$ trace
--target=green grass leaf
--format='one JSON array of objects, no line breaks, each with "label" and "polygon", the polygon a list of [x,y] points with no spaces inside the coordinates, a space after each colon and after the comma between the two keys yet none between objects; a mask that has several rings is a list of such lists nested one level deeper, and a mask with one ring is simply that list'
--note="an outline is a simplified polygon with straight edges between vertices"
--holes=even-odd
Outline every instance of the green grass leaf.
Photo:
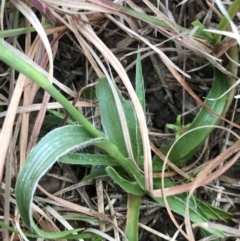
[{"label": "green grass leaf", "polygon": [[84,177],[81,181],[86,181],[84,182],[89,181],[100,177],[104,177],[107,176],[106,167],[106,166],[99,165],[96,165],[92,166],[90,173]]},{"label": "green grass leaf", "polygon": [[[65,117],[66,115],[57,111],[53,110],[48,109],[50,110],[47,111],[53,114],[50,116],[46,116],[44,119],[44,121],[51,121],[51,117],[53,121],[54,124],[54,122],[59,125]],[[70,118],[68,118],[66,122],[67,124],[71,125],[75,125],[76,123],[76,121]]]},{"label": "green grass leaf", "polygon": [[[96,86],[96,93],[99,101],[99,105],[102,125],[104,129],[104,132],[107,138],[116,145],[121,153],[126,157],[128,156],[121,125],[117,108],[115,100],[110,87],[106,79],[101,79]],[[127,119],[127,123],[133,150],[133,154],[136,161],[139,165],[142,165],[142,146],[139,142],[140,134],[139,127],[136,115],[131,101],[124,100],[119,91],[117,90],[124,112]]]},{"label": "green grass leaf", "polygon": [[[178,166],[182,164],[194,155],[204,141],[213,130],[215,128],[203,128],[205,129],[200,129],[189,133],[179,140],[173,148],[170,154],[169,159]],[[205,101],[206,106],[207,105],[216,112],[221,115],[225,114],[225,106],[227,99],[227,95],[226,95],[219,99],[212,101],[207,98],[217,98],[227,91],[228,87],[228,81],[226,75],[215,69],[214,83]],[[211,125],[215,125],[219,123],[220,119],[215,115],[210,112],[205,108],[201,108],[198,114],[193,121],[189,128],[189,130],[193,129],[200,126]],[[154,156],[153,161],[153,165],[154,171],[161,171],[163,163],[157,156]],[[171,145],[161,148],[161,150],[165,155],[171,147]]]},{"label": "green grass leaf", "polygon": [[145,112],[146,107],[145,98],[144,81],[143,77],[141,61],[141,56],[139,52],[138,52],[137,56],[136,67],[136,83],[135,81],[136,88],[135,86],[137,96],[141,104],[144,111]]},{"label": "green grass leaf", "polygon": [[[195,223],[200,223],[207,222],[210,220],[218,220],[219,218],[222,220],[227,219],[231,217],[231,214],[220,209],[214,207],[208,204],[203,202],[196,198],[192,197],[190,200],[189,211],[191,221]],[[186,202],[187,198],[187,193],[167,197],[168,202],[171,209],[173,211],[183,216],[185,215]],[[205,229],[210,233],[216,235],[219,237],[224,237],[224,233],[211,229]],[[157,202],[164,206],[165,206],[163,198],[157,197],[151,197]],[[153,183],[155,184],[155,188],[161,188],[161,184],[157,179],[157,181]],[[171,186],[171,182],[170,185],[168,186]]]},{"label": "green grass leaf", "polygon": [[[231,19],[233,19],[239,11],[240,7],[240,0],[234,0],[233,3],[232,3],[227,11],[230,18]],[[217,27],[217,30],[226,30],[229,25],[229,22],[227,17],[225,15],[221,20]],[[222,35],[220,34],[214,34],[214,36],[215,44],[219,44],[221,40]]]},{"label": "green grass leaf", "polygon": [[201,22],[197,20],[198,21],[195,21],[191,24],[195,27],[198,27],[198,31],[194,34],[195,37],[199,37],[205,39],[206,39],[211,43],[215,42],[214,41],[214,38],[212,34],[208,32],[204,31],[205,27]]},{"label": "green grass leaf", "polygon": [[118,111],[115,100],[110,87],[107,80],[105,79],[101,79],[96,86],[96,92],[99,103],[100,114],[101,116],[101,121],[103,128],[105,134],[108,139],[117,146],[120,152],[126,157],[128,156],[121,125],[119,117]]},{"label": "green grass leaf", "polygon": [[127,180],[120,175],[116,171],[113,167],[107,167],[106,170],[108,174],[115,183],[117,184],[124,190],[128,193],[129,193],[140,196],[144,194],[145,193],[139,186],[136,182],[132,182]]},{"label": "green grass leaf", "polygon": [[53,164],[57,161],[60,156],[64,155],[69,152],[81,148],[83,148],[89,145],[94,145],[95,143],[99,143],[102,138],[93,138],[83,127],[77,126],[65,126],[54,130],[41,139],[41,140],[30,153],[24,166],[19,175],[16,185],[16,195],[17,205],[21,216],[23,220],[27,226],[33,228],[37,233],[43,237],[48,238],[61,238],[74,231],[69,231],[57,233],[51,233],[45,232],[39,229],[34,222],[32,216],[32,212],[31,205],[33,197],[37,184],[40,179]]},{"label": "green grass leaf", "polygon": [[[99,236],[95,235],[97,234],[90,233],[84,232],[86,233],[77,234],[75,235],[69,234],[66,236],[64,237],[67,239],[87,239],[99,237]],[[20,234],[18,230],[6,224],[2,221],[0,219],[0,226],[3,227],[3,228],[8,230],[13,233]],[[36,239],[41,238],[40,235],[39,235],[32,233],[24,232],[24,235],[29,238],[34,238]],[[80,218],[79,218],[80,220],[82,219]],[[54,239],[56,238],[51,238]]]},{"label": "green grass leaf", "polygon": [[103,137],[102,133],[97,130],[63,95],[51,84],[47,76],[48,76],[47,72],[42,69],[33,62],[32,60],[9,44],[2,39],[0,41],[0,60],[7,64],[29,78],[46,91],[66,109],[70,115],[76,119],[93,137]]},{"label": "green grass leaf", "polygon": [[69,153],[59,158],[59,161],[63,163],[79,165],[91,166],[94,165],[111,166],[115,166],[119,165],[117,161],[108,155],[99,154],[81,153]]}]

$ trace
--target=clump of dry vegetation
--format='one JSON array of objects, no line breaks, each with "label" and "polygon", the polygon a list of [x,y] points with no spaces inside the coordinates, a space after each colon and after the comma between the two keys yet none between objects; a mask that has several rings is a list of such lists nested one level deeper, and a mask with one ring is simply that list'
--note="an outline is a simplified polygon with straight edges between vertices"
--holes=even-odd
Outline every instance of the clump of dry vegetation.
[{"label": "clump of dry vegetation", "polygon": [[217,240],[240,236],[237,208],[239,204],[237,191],[239,187],[238,172],[239,147],[238,74],[240,37],[239,33],[240,1],[199,1],[139,1],[75,0],[71,1],[33,0],[26,1],[13,0],[1,2],[0,60],[1,84],[0,180],[2,189],[0,226],[3,240],[123,240]]}]

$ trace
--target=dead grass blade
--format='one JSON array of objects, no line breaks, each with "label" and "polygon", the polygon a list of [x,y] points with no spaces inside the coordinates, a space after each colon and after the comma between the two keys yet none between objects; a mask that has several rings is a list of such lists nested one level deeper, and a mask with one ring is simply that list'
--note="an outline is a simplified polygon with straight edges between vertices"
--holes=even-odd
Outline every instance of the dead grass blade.
[{"label": "dead grass blade", "polygon": [[104,189],[104,192],[106,196],[108,202],[108,206],[112,217],[113,217],[113,223],[115,224],[114,229],[114,231],[115,241],[119,241],[121,240],[120,237],[118,229],[115,227],[118,227],[117,219],[115,213],[116,215],[116,213],[113,207],[113,204],[112,204],[110,199],[106,191]]},{"label": "dead grass blade", "polygon": [[[168,159],[166,159],[166,157],[158,148],[153,145],[153,143],[150,143],[151,148],[158,157],[162,160],[166,160],[166,164],[170,167],[177,173],[183,177],[185,177],[187,179],[191,178],[190,177],[173,163]],[[164,175],[163,172],[162,175]]]},{"label": "dead grass blade", "polygon": [[179,33],[179,28],[176,24],[176,23],[173,22],[165,15],[156,7],[149,1],[147,0],[143,0],[143,1],[156,15],[159,19],[164,21],[174,32]]},{"label": "dead grass blade", "polygon": [[42,26],[32,9],[27,6],[23,1],[15,0],[11,0],[11,3],[16,6],[17,9],[19,9],[29,22],[33,25],[35,29],[38,33],[45,47],[46,51],[48,55],[49,61],[49,81],[52,82],[53,80],[53,59],[52,50],[45,32]]},{"label": "dead grass blade", "polygon": [[[217,230],[222,231],[228,234],[228,236],[238,237],[240,236],[240,232],[239,229],[232,228],[222,224],[212,223],[213,222],[209,222],[207,223],[193,224],[193,227],[197,227],[210,228]],[[236,240],[238,240],[237,238]]]},{"label": "dead grass blade", "polygon": [[[189,213],[189,202],[191,195],[196,188],[207,184],[217,178],[233,165],[238,159],[240,155],[239,148],[240,150],[240,139],[237,142],[220,154],[207,165],[195,180],[187,184],[184,184],[168,188],[164,188],[164,172],[166,165],[166,161],[173,146],[170,149],[167,155],[164,160],[162,180],[162,189],[157,190],[153,190],[152,194],[159,197],[163,197],[165,204],[166,208],[171,219],[175,225],[184,236],[189,240],[194,240],[191,227]],[[174,216],[170,208],[167,200],[167,196],[170,196],[182,193],[190,190],[186,207],[185,220],[187,234],[181,229]],[[235,156],[218,170],[211,173],[211,171],[215,169],[221,163],[226,160],[234,154],[234,153],[239,152]],[[176,139],[175,143],[178,141]]]},{"label": "dead grass blade", "polygon": [[225,118],[226,117],[221,116],[206,105],[193,91],[179,74],[174,68],[166,63],[164,59],[161,60],[165,63],[165,64],[169,70],[181,85],[195,100],[199,105],[205,108],[218,117],[222,120],[235,127],[239,129],[240,129],[240,125],[236,124],[237,123],[232,122]]},{"label": "dead grass blade", "polygon": [[[145,158],[143,159],[151,159],[151,154],[149,146],[149,141],[144,112],[143,111],[140,103],[133,88],[131,83],[124,69],[119,61],[116,57],[105,45],[91,29],[86,25],[81,22],[78,22],[78,28],[85,37],[94,44],[107,60],[113,67],[121,78],[129,94],[135,108],[141,130],[141,134],[143,142],[143,146]],[[113,92],[118,108],[121,121],[123,125],[123,132],[125,136],[126,147],[128,148],[128,152],[131,160],[134,160],[133,155],[131,149],[131,144],[125,116],[123,110],[122,110],[120,101],[112,81],[107,74],[107,78],[109,82]]]},{"label": "dead grass blade", "polygon": [[[23,165],[26,158],[27,152],[26,153],[27,147],[28,138],[29,128],[29,113],[23,113],[22,116],[21,130],[20,139],[20,168],[22,168],[22,164]],[[26,78],[25,79],[25,87],[23,93],[23,105],[27,105],[31,104],[31,90],[32,84],[30,79]],[[25,46],[26,44],[25,51],[27,53],[29,53],[31,49],[31,35],[29,34],[27,34],[25,38]],[[28,21],[27,23],[28,27],[30,25]]]},{"label": "dead grass blade", "polygon": [[[43,123],[47,108],[47,105],[50,99],[50,95],[45,91],[44,93],[42,105],[40,110],[38,113],[34,126],[32,130],[27,149],[27,153],[29,153],[33,146],[35,146],[38,137],[40,132],[41,127]],[[46,52],[43,56],[41,49],[42,51],[42,46],[41,42],[38,41],[39,45],[40,45],[36,54],[38,57],[40,63],[39,65],[44,69],[47,67],[48,61],[46,54]],[[51,48],[53,53],[52,55],[55,56],[58,48],[58,41],[65,33],[65,31],[62,32],[53,34],[53,40],[51,44]]]},{"label": "dead grass blade", "polygon": [[[38,103],[40,104],[33,104],[21,106],[18,106],[17,111],[16,113],[20,114],[21,113],[30,112],[39,111],[41,107],[42,104]],[[77,107],[93,107],[95,106],[94,103],[92,103],[85,101],[77,101],[75,105]],[[47,109],[59,109],[64,108],[57,102],[51,102],[47,104]],[[4,111],[0,113],[0,118],[5,117],[7,113],[7,111]]]},{"label": "dead grass blade", "polygon": [[13,94],[13,95],[9,104],[9,110],[11,110],[12,111],[8,111],[3,124],[2,129],[0,133],[0,144],[1,142],[0,149],[0,154],[1,152],[0,159],[0,184],[2,181],[3,173],[5,160],[11,136],[15,118],[16,113],[19,102],[21,97],[25,82],[25,76],[24,76],[20,74],[17,81]]},{"label": "dead grass blade", "polygon": [[[84,34],[86,38],[91,39],[94,44],[108,61],[113,65],[115,69],[119,67],[120,63],[112,53],[102,42],[91,28],[89,25],[82,24],[79,28],[79,23],[75,25],[77,26],[79,31],[83,33]],[[125,115],[115,86],[111,78],[107,72],[106,70],[104,71],[109,83],[112,90],[112,92],[114,96],[118,110],[119,115],[124,135],[124,139],[126,143],[126,147],[128,151],[129,156],[132,161],[135,162],[133,155],[131,142],[129,132]],[[116,64],[113,59],[113,56],[118,63]],[[102,61],[98,61],[99,64]]]},{"label": "dead grass blade", "polygon": [[[104,211],[104,203],[103,188],[103,184],[101,179],[99,177],[96,181],[96,186],[97,200],[97,204],[99,213],[105,214]],[[105,232],[105,223],[100,223],[100,231]]]},{"label": "dead grass blade", "polygon": [[[210,182],[209,177],[210,176],[212,181],[218,177],[227,170],[237,161],[240,156],[240,151],[239,153],[240,147],[240,140],[237,141],[237,142],[227,149],[213,160],[201,171],[197,177],[192,183],[191,188],[189,192],[186,204],[185,219],[185,223],[187,232],[192,241],[195,241],[191,225],[189,213],[189,202],[192,195],[196,188],[200,186],[204,182],[207,180]],[[237,154],[229,161],[219,169],[211,174],[208,173],[210,173],[218,166],[222,163],[227,160],[227,158],[236,153],[237,151]]]},{"label": "dead grass blade", "polygon": [[[49,193],[39,185],[38,186],[38,187],[41,191],[42,192],[49,197],[54,200],[63,205],[65,205],[64,206],[76,211],[90,216],[98,218],[99,220],[108,222],[114,225],[113,221],[108,217],[107,216],[96,211],[91,209],[86,208],[62,199],[55,196]],[[121,234],[125,239],[126,237],[122,230],[121,230],[117,227],[116,227]]]},{"label": "dead grass blade", "polygon": [[110,15],[108,14],[105,15],[114,22],[122,29],[134,36],[135,36],[143,42],[145,43],[152,49],[161,56],[161,58],[165,60],[170,65],[175,69],[188,78],[190,78],[190,76],[184,72],[171,61],[159,48],[155,47],[156,46],[152,44],[148,41],[149,40],[145,38],[136,33],[136,31],[134,31],[124,25],[120,22],[118,21]]}]

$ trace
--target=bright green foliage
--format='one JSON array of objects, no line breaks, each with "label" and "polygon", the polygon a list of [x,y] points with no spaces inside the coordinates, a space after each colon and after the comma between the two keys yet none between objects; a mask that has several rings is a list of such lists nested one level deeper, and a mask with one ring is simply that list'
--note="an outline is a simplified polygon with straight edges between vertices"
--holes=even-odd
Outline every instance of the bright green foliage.
[{"label": "bright green foliage", "polygon": [[33,220],[31,207],[33,195],[35,191],[37,183],[46,171],[57,161],[59,157],[71,151],[101,142],[102,138],[93,138],[83,127],[77,126],[67,126],[58,128],[46,135],[30,153],[26,162],[23,169],[19,175],[16,186],[16,198],[19,211],[24,222],[30,227],[34,227],[37,233],[43,237],[49,238],[53,239],[62,238],[71,233],[74,231],[68,231],[60,233],[50,233],[44,232],[37,227]]},{"label": "bright green foliage", "polygon": [[116,172],[113,167],[107,167],[106,172],[107,170],[107,173],[115,183],[116,183],[124,190],[128,193],[140,196],[146,193],[139,187],[139,186],[136,182],[132,182],[125,179]]},{"label": "bright green foliage", "polygon": [[[101,116],[101,121],[104,131],[107,138],[118,147],[119,151],[126,157],[128,157],[127,150],[126,148],[121,125],[121,120],[119,116],[117,106],[113,95],[110,87],[106,79],[102,79],[96,86],[96,91],[99,103],[100,112]],[[127,100],[124,100],[118,90],[120,100],[127,120],[128,129],[130,136],[132,147],[134,157],[139,166],[142,166],[142,146],[140,140],[140,132],[135,111],[131,102]]]},{"label": "bright green foliage", "polygon": [[167,128],[174,130],[175,134],[175,138],[178,139],[181,135],[182,134],[186,131],[187,131],[191,124],[190,123],[183,126],[181,122],[181,115],[178,115],[176,119],[176,124],[166,124]]},{"label": "bright green foliage", "polygon": [[[173,148],[170,154],[169,159],[178,166],[179,166],[189,159],[190,157],[194,155],[209,134],[213,131],[213,127],[209,128],[199,129],[194,131],[187,134],[181,138],[179,140]],[[220,99],[213,101],[207,99],[216,98],[222,95],[228,88],[228,81],[226,75],[222,74],[222,73],[215,69],[215,73],[214,82],[212,88],[209,93],[206,99],[205,104],[220,115],[225,113],[225,107],[227,100],[227,94]],[[215,115],[206,109],[202,107],[198,114],[193,121],[188,130],[192,130],[197,127],[208,125],[215,125],[219,123],[220,119]],[[155,171],[160,171],[162,167],[163,163],[156,155],[153,160],[153,166]],[[161,151],[165,154],[167,153],[171,146],[161,147]]]},{"label": "bright green foliage", "polygon": [[214,38],[212,34],[203,30],[205,29],[204,25],[197,20],[198,21],[193,22],[192,24],[193,26],[198,28],[198,31],[193,35],[196,37],[198,37],[203,38],[207,40],[211,43],[215,42],[214,41]]}]

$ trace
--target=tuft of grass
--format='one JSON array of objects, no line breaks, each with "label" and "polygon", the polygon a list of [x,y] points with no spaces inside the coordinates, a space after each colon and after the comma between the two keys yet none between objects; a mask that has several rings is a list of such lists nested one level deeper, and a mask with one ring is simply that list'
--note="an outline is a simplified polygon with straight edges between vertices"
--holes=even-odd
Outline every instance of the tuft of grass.
[{"label": "tuft of grass", "polygon": [[[93,0],[79,4],[75,2],[62,5],[61,1],[57,4],[50,2],[43,6],[41,2],[35,0],[30,3],[37,8],[41,14],[40,18],[34,13],[35,9],[30,7],[24,2],[13,1],[1,6],[2,11],[16,11],[15,29],[0,31],[0,60],[12,69],[10,88],[12,97],[0,136],[0,181],[3,177],[5,158],[10,156],[6,166],[5,211],[5,222],[0,222],[4,230],[5,237],[9,237],[9,231],[19,234],[23,237],[42,237],[48,239],[71,239],[92,238],[96,240],[104,238],[114,240],[104,232],[104,226],[100,225],[100,230],[88,229],[85,234],[81,228],[73,228],[63,217],[54,213],[67,231],[61,231],[44,212],[40,212],[39,207],[33,204],[34,194],[39,181],[55,163],[73,164],[90,168],[90,174],[86,176],[83,181],[92,181],[106,176],[127,195],[126,226],[124,231],[119,228],[116,221],[104,214],[63,199],[41,190],[57,203],[73,210],[113,224],[115,237],[119,241],[119,233],[125,238],[132,241],[139,241],[139,225],[141,201],[146,195],[162,206],[166,207],[170,217],[183,236],[189,240],[195,240],[190,222],[201,227],[205,236],[226,237],[226,228],[220,230],[209,222],[213,220],[225,220],[231,217],[231,214],[197,198],[193,193],[196,188],[211,180],[213,175],[219,175],[220,171],[214,171],[215,159],[195,177],[181,171],[181,166],[191,159],[200,149],[203,144],[214,130],[214,125],[219,124],[229,110],[235,95],[235,87],[228,91],[235,84],[238,73],[239,47],[233,43],[224,51],[224,44],[232,34],[225,38],[226,30],[232,30],[236,41],[240,39],[232,20],[238,12],[240,4],[239,0],[235,0],[226,12],[220,0],[216,2],[223,16],[219,21],[216,32],[210,30],[199,21],[192,22],[193,30],[178,25],[149,1],[143,1],[155,16],[145,13],[144,10],[132,3],[127,7],[104,1]],[[155,53],[178,82],[202,107],[192,123],[182,127],[180,115],[176,118],[176,124],[166,126],[175,131],[176,141],[170,145],[160,147],[157,155],[152,158],[146,118],[147,108],[144,85],[145,87],[140,51],[146,50]],[[74,34],[87,60],[96,74],[95,92],[91,99],[96,97],[99,107],[101,125],[97,126],[69,102],[65,95],[72,96],[79,96],[66,86],[58,82],[53,76],[53,64],[59,39],[65,34],[66,28]],[[139,20],[167,38],[165,42],[173,40],[179,50],[184,48],[205,59],[211,64],[214,82],[204,102],[201,101],[186,83],[181,76],[191,77],[183,70],[157,46],[154,39],[142,35],[137,30]],[[88,11],[100,12],[98,23],[106,17],[125,33],[148,46],[137,50],[135,79],[130,79],[119,60],[104,43],[91,25],[91,12],[84,14]],[[67,121],[68,125],[54,129],[48,133],[32,148],[39,135],[39,129],[44,121],[45,114],[50,97],[60,103],[71,116]],[[9,165],[13,160],[7,151],[14,146],[12,141],[21,129],[20,142],[20,167],[16,184],[13,188],[20,217],[16,217],[15,224],[18,230],[9,225],[10,216],[9,206],[11,182],[11,169]],[[42,106],[36,119],[30,140],[28,142],[29,114],[25,113],[17,122],[14,137],[12,134],[17,108],[23,92],[23,105],[31,105],[39,86],[45,91]],[[166,165],[188,179],[186,183],[179,183],[165,176]],[[130,99],[124,98],[113,77],[112,68],[119,75]],[[25,43],[25,54],[17,49],[16,39],[21,34],[26,34]],[[172,212],[185,216],[185,232],[178,224]],[[18,26],[19,10],[33,27],[28,24],[23,28]],[[226,51],[229,57],[228,65],[222,65],[218,58]],[[24,225],[19,225],[19,218],[36,234],[31,235],[23,230]],[[37,212],[44,216],[47,221],[46,227],[38,217]],[[13,45],[2,39],[13,36],[15,40]],[[30,33],[36,30],[38,35],[32,42]],[[80,17],[76,19],[77,9],[85,9]],[[230,146],[225,156],[230,157],[234,154]],[[15,70],[20,73],[16,85],[14,77]],[[64,115],[51,112],[60,119],[64,119]],[[44,15],[52,24],[45,24]],[[152,178],[161,171],[161,178]],[[53,38],[48,38],[47,34],[51,34]],[[135,80],[135,88],[131,85]],[[229,163],[234,163],[235,157]],[[35,223],[39,220],[39,226]]]}]

